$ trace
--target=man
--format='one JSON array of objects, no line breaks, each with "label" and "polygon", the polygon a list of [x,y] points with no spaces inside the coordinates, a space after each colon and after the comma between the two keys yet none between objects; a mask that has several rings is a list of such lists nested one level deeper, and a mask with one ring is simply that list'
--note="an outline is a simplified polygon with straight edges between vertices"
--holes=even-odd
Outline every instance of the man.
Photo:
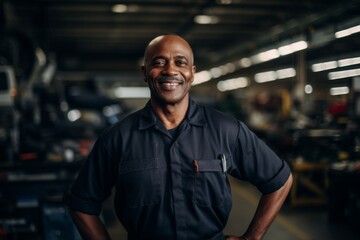
[{"label": "man", "polygon": [[[220,112],[197,104],[189,98],[189,90],[194,79],[195,69],[192,49],[186,41],[177,35],[164,35],[156,38],[150,42],[145,51],[143,71],[144,79],[151,91],[151,98],[146,107],[134,113],[105,131],[99,138],[74,184],[65,197],[65,201],[69,205],[72,217],[84,239],[110,239],[109,235],[98,216],[100,212],[102,202],[111,194],[111,188],[115,186],[115,206],[116,214],[128,233],[128,239],[175,239],[179,240],[226,239],[261,239],[279,211],[291,187],[292,179],[288,165],[280,159],[241,122]],[[254,217],[247,230],[241,237],[222,235],[231,209],[231,195],[227,174],[239,179],[250,181],[263,193]]]}]

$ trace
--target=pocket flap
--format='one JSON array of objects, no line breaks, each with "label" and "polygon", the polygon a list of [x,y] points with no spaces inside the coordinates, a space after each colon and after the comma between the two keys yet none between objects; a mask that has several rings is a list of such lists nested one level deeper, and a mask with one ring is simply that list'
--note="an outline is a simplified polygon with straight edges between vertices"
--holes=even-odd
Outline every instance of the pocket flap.
[{"label": "pocket flap", "polygon": [[134,159],[122,161],[120,165],[119,172],[120,175],[129,173],[137,171],[141,171],[143,170],[157,168],[158,163],[158,159],[156,158],[150,158],[146,159]]},{"label": "pocket flap", "polygon": [[222,168],[222,163],[220,159],[204,159],[202,160],[198,160],[197,162],[198,166],[198,170],[199,172],[210,171],[223,171]]}]

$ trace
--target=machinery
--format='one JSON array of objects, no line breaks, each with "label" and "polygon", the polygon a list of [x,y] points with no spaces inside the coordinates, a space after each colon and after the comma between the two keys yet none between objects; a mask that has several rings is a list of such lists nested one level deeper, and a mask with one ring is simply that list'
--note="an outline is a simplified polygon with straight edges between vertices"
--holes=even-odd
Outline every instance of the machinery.
[{"label": "machinery", "polygon": [[0,239],[43,239],[47,240],[68,239],[81,239],[72,222],[66,208],[62,203],[62,196],[74,179],[89,151],[97,134],[105,127],[117,121],[121,115],[125,113],[126,108],[117,101],[96,93],[90,93],[76,86],[80,91],[68,91],[74,88],[55,78],[57,69],[56,57],[51,54],[45,52],[23,34],[15,33],[8,33],[0,36]]}]

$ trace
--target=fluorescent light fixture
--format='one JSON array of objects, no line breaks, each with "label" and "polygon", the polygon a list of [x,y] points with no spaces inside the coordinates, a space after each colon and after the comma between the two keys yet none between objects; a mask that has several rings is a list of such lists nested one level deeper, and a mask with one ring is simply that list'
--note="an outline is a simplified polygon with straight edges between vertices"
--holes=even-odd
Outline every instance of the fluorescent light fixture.
[{"label": "fluorescent light fixture", "polygon": [[280,54],[280,55],[284,56],[282,55],[287,55],[293,53],[294,51],[291,47],[290,45],[284,45],[286,46],[279,47],[278,50]]},{"label": "fluorescent light fixture", "polygon": [[308,46],[307,42],[305,41],[299,41],[286,45],[282,46],[277,49],[280,55],[284,56],[292,53],[306,49]]},{"label": "fluorescent light fixture", "polygon": [[111,8],[112,12],[117,13],[123,13],[127,11],[128,10],[128,6],[124,4],[115,4],[117,5],[113,5],[112,10]]},{"label": "fluorescent light fixture", "polygon": [[311,94],[313,92],[313,88],[312,85],[307,84],[304,88],[305,93],[307,94]]},{"label": "fluorescent light fixture", "polygon": [[116,4],[112,6],[111,11],[115,13],[133,12],[137,12],[139,10],[139,6],[137,5],[130,5],[120,4]]},{"label": "fluorescent light fixture", "polygon": [[293,44],[292,42],[291,47],[294,51],[295,52],[303,50],[307,48],[308,46],[307,42],[305,41],[299,41],[294,43]]},{"label": "fluorescent light fixture", "polygon": [[149,98],[150,96],[150,91],[148,87],[119,87],[114,90],[114,93],[117,98]]},{"label": "fluorescent light fixture", "polygon": [[196,73],[195,72],[195,77],[194,81],[192,85],[197,85],[208,81],[212,79],[213,78],[217,78],[226,74],[234,72],[236,69],[236,67],[234,63],[228,63],[217,67],[212,68],[208,71],[206,70]]},{"label": "fluorescent light fixture", "polygon": [[215,16],[203,15],[198,15],[194,17],[194,22],[198,24],[215,24],[219,22],[219,18]]},{"label": "fluorescent light fixture", "polygon": [[234,90],[235,89],[247,87],[249,84],[249,82],[247,78],[243,77],[238,77],[240,78],[235,78],[222,81],[219,81],[217,84],[217,86],[218,90],[223,92],[224,91]]},{"label": "fluorescent light fixture", "polygon": [[192,85],[197,85],[208,81],[211,80],[212,77],[209,71],[204,70],[204,71],[199,72],[195,73],[194,82],[193,81]]},{"label": "fluorescent light fixture", "polygon": [[265,62],[280,57],[280,55],[277,49],[270,49],[272,50],[268,50],[260,53],[256,55],[255,54],[255,59],[259,61],[260,62]]},{"label": "fluorescent light fixture", "polygon": [[266,71],[268,72],[263,72],[255,74],[254,78],[257,83],[262,83],[276,80],[277,79],[277,75],[275,71]]},{"label": "fluorescent light fixture", "polygon": [[350,58],[338,60],[338,66],[341,67],[349,66],[353,65],[360,64],[360,57],[353,57],[355,58]]},{"label": "fluorescent light fixture", "polygon": [[335,37],[338,38],[346,37],[347,36],[360,32],[360,25],[358,25],[356,26],[342,30],[335,33]]},{"label": "fluorescent light fixture", "polygon": [[343,78],[347,78],[351,77],[360,76],[360,68],[358,69],[345,70],[343,71],[331,72],[328,74],[328,78],[331,80],[341,79]]},{"label": "fluorescent light fixture", "polygon": [[345,86],[343,87],[335,87],[330,89],[330,95],[342,95],[349,94],[349,87]]},{"label": "fluorescent light fixture", "polygon": [[279,79],[290,78],[296,76],[296,72],[294,68],[288,68],[284,69],[281,69],[276,71],[277,75],[278,80]]},{"label": "fluorescent light fixture", "polygon": [[238,63],[240,67],[246,68],[251,66],[252,64],[251,60],[248,58],[243,58],[241,59],[240,59]]},{"label": "fluorescent light fixture", "polygon": [[263,72],[255,74],[254,78],[257,83],[262,83],[272,81],[279,79],[289,78],[292,77],[296,76],[296,72],[294,68],[287,68],[285,69],[279,69],[281,70]]},{"label": "fluorescent light fixture", "polygon": [[223,72],[221,68],[219,67],[215,67],[210,69],[210,73],[212,77],[213,78],[217,78],[223,75]]},{"label": "fluorescent light fixture", "polygon": [[322,71],[333,69],[338,67],[337,61],[329,61],[327,62],[317,63],[312,65],[312,67],[311,67],[313,72],[317,72]]},{"label": "fluorescent light fixture", "polygon": [[344,67],[354,65],[360,64],[360,57],[353,57],[355,58],[351,58],[341,59],[337,61],[332,61],[317,63],[312,65],[312,67],[311,67],[313,72],[316,72],[328,70],[340,67]]},{"label": "fluorescent light fixture", "polygon": [[220,4],[227,5],[231,4],[233,1],[234,0],[218,0],[217,2]]},{"label": "fluorescent light fixture", "polygon": [[234,72],[236,69],[236,68],[235,64],[231,63],[227,63],[227,64],[220,66],[220,68],[222,71],[222,75],[223,75]]}]

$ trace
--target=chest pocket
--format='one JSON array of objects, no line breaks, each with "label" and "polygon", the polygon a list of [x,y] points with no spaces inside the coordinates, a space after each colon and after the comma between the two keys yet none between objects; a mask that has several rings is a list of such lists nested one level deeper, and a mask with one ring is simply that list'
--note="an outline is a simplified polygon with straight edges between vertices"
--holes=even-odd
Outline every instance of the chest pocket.
[{"label": "chest pocket", "polygon": [[226,175],[223,170],[222,163],[220,159],[205,159],[201,160],[197,160],[197,172],[195,172],[194,182],[193,197],[195,203],[200,206],[205,206],[209,205],[220,206],[226,198],[231,198],[230,191],[227,183],[227,179]]},{"label": "chest pocket", "polygon": [[151,159],[136,159],[123,161],[120,166],[119,171],[119,175],[117,183],[117,193],[120,199],[121,203],[125,203],[127,207],[140,207],[155,204],[161,201],[161,197],[163,192],[163,185],[161,180],[162,172],[158,165],[158,158],[153,158]]}]

